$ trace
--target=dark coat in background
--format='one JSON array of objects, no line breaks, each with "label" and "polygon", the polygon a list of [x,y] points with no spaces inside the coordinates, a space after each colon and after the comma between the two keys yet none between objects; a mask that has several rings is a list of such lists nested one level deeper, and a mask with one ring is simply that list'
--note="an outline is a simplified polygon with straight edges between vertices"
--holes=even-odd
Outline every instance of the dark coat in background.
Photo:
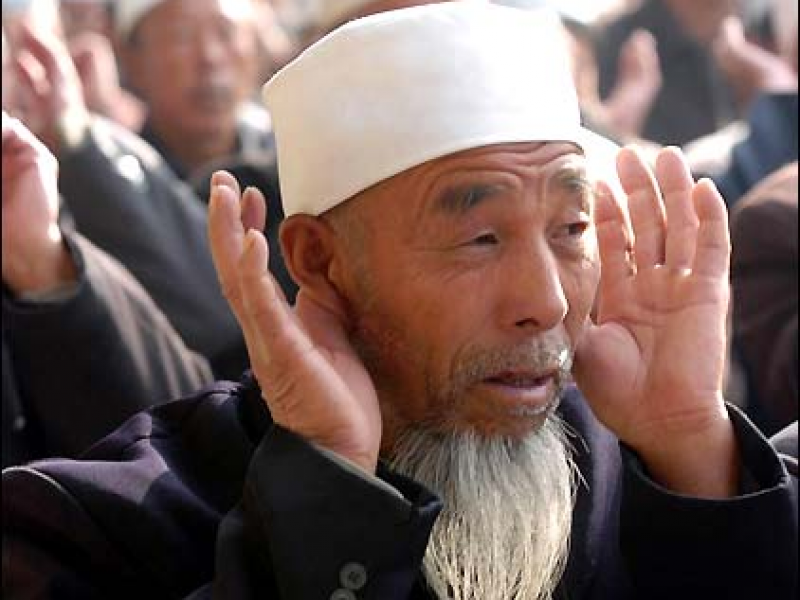
[{"label": "dark coat in background", "polygon": [[727,166],[721,173],[711,175],[728,205],[733,206],[756,185],[776,170],[798,159],[798,93],[765,93],[758,96],[748,111],[746,122],[748,129],[747,136],[732,148]]},{"label": "dark coat in background", "polygon": [[95,118],[82,144],[59,157],[59,189],[65,200],[65,208],[80,233],[121,262],[141,284],[190,348],[207,358],[217,378],[236,378],[248,365],[243,337],[234,317],[220,291],[208,244],[206,208],[186,184],[177,179],[160,155],[137,136],[106,120]]},{"label": "dark coat in background", "polygon": [[[429,599],[419,569],[431,529],[442,502],[427,489],[380,466],[377,475],[402,493],[402,498],[272,422],[253,380],[246,376],[241,384],[219,383],[193,397],[140,414],[88,452],[80,462],[50,461],[3,472],[3,587],[14,598],[148,599],[305,600],[325,598]],[[743,463],[741,496],[725,500],[705,500],[674,495],[649,479],[640,462],[597,422],[576,388],[569,388],[559,411],[579,436],[573,441],[582,478],[576,504],[569,562],[555,598],[574,600],[794,599],[797,593],[797,485],[767,440],[735,409],[730,409]]]},{"label": "dark coat in background", "polygon": [[33,302],[12,298],[6,289],[3,295],[2,459],[3,467],[49,456],[74,457],[113,430],[134,414],[157,403],[195,391],[213,378],[206,360],[189,350],[141,286],[122,265],[78,235],[66,237],[77,267],[78,281],[77,286],[58,299]]},{"label": "dark coat in background", "polygon": [[754,415],[764,430],[771,433],[798,419],[798,166],[795,162],[766,179],[738,204],[731,216],[733,312],[734,341],[747,372],[749,383],[749,401],[753,406]]}]

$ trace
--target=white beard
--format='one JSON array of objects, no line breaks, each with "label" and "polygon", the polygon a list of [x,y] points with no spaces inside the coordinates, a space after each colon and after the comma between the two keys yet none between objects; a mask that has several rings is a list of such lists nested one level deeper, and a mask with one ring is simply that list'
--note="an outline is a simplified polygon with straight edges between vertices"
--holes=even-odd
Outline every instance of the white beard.
[{"label": "white beard", "polygon": [[392,467],[425,485],[443,497],[444,507],[434,527],[423,563],[423,572],[430,587],[440,600],[550,600],[562,574],[568,553],[577,472],[565,432],[565,425],[553,414],[541,428],[519,441],[497,438],[482,438],[471,431],[444,433],[421,430],[407,431],[393,451]]}]

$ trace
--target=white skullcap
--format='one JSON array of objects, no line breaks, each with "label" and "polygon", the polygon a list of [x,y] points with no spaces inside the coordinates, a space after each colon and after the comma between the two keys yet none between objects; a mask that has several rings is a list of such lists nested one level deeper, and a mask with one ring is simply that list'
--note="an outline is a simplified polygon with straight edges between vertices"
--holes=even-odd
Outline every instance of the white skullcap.
[{"label": "white skullcap", "polygon": [[114,23],[116,32],[119,38],[124,40],[128,39],[134,29],[144,16],[157,6],[163,3],[166,0],[116,0],[114,7]]},{"label": "white skullcap", "polygon": [[[541,141],[571,141],[584,148],[590,163],[597,158],[613,163],[616,146],[581,127],[577,98],[570,71],[566,44],[556,15],[549,11],[523,11],[482,2],[464,0],[386,12],[350,22],[318,41],[278,73],[264,86],[263,97],[273,120],[285,216],[301,213],[319,215],[379,182],[424,162],[464,150],[499,143]],[[599,168],[608,173],[608,163]]]}]

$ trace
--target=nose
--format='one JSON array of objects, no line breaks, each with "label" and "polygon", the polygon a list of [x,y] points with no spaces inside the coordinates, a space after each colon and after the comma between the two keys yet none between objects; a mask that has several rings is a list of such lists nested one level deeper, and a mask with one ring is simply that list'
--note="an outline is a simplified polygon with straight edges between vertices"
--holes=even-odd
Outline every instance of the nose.
[{"label": "nose", "polygon": [[211,31],[203,31],[198,37],[198,51],[201,64],[205,66],[213,65],[223,63],[226,59],[228,55],[226,45],[217,32]]},{"label": "nose", "polygon": [[534,331],[546,331],[554,328],[565,321],[568,310],[568,303],[563,286],[558,261],[545,243],[543,248],[538,248],[510,257],[511,263],[508,270],[509,276],[505,280],[504,322],[512,328]]}]

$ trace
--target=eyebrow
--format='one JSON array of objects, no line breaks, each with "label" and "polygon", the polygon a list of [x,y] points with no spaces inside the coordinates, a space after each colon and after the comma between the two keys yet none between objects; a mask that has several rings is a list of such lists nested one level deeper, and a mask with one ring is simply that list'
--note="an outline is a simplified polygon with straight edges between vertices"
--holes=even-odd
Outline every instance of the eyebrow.
[{"label": "eyebrow", "polygon": [[553,175],[552,180],[566,187],[583,190],[592,190],[592,185],[584,169],[577,167],[565,167]]},{"label": "eyebrow", "polygon": [[555,183],[571,192],[579,192],[584,204],[588,204],[589,197],[594,188],[589,178],[584,169],[576,167],[565,167],[553,175],[552,180]]},{"label": "eyebrow", "polygon": [[435,204],[437,211],[447,214],[463,214],[472,209],[484,201],[496,196],[504,190],[504,186],[496,184],[474,183],[465,183],[467,184],[454,185],[443,190],[438,196]]}]

